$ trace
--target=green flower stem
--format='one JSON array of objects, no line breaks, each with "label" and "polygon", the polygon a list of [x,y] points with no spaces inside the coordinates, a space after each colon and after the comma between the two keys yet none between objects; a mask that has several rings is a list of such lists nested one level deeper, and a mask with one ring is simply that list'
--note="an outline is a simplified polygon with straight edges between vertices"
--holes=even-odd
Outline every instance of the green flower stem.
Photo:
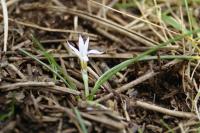
[{"label": "green flower stem", "polygon": [[87,66],[87,62],[85,61],[80,61],[81,63],[81,71],[84,84],[85,94],[86,99],[89,95],[89,90],[88,83],[88,79]]},{"label": "green flower stem", "polygon": [[81,73],[82,71],[82,76],[84,84],[85,92],[85,97],[87,98],[89,96],[89,92],[88,81],[88,76],[87,69],[82,69]]}]

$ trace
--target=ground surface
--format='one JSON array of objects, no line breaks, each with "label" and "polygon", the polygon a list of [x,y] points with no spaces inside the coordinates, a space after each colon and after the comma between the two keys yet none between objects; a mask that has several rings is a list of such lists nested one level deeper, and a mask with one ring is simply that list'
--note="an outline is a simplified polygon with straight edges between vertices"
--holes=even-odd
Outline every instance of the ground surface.
[{"label": "ground surface", "polygon": [[[199,51],[198,44],[199,33],[187,36],[177,40],[172,40],[173,37],[182,35],[189,31],[193,31],[199,28],[199,1],[182,1],[176,0],[172,1],[154,0],[156,1],[101,0],[94,1],[78,0],[8,0],[9,19],[9,28],[8,51],[5,53],[0,51],[0,132],[33,133],[39,133],[46,132],[51,133],[92,132],[128,132],[132,133],[137,132],[198,132],[200,125],[198,121],[198,98],[200,69],[198,65],[198,60],[192,58],[198,56]],[[105,53],[98,55],[91,55],[88,63],[89,85],[91,89],[102,74],[113,67],[129,59],[137,56],[148,50],[151,50],[160,43],[170,40],[172,41],[161,48],[151,51],[150,55],[125,67],[106,82],[100,88],[97,92],[93,101],[87,101],[84,95],[84,86],[81,75],[80,62],[67,45],[67,40],[77,48],[78,36],[82,35],[84,39],[90,37],[90,44],[89,49],[96,49]],[[62,75],[68,75],[77,88],[76,90],[72,90],[57,76],[52,71],[57,71],[62,77],[67,78]],[[29,55],[25,54],[22,50],[26,51],[37,57],[37,60]],[[49,69],[38,61],[39,60],[48,65]],[[1,40],[3,40],[3,29],[1,31]],[[3,41],[0,41],[0,47],[3,47]],[[43,48],[37,45],[38,40]],[[54,62],[55,60],[60,67],[56,66]],[[46,56],[44,51],[51,54]]]}]

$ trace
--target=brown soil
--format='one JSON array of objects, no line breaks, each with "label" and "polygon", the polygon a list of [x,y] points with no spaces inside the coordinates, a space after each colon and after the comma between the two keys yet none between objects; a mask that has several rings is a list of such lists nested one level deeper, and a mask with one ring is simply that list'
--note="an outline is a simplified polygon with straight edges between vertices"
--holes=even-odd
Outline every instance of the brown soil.
[{"label": "brown soil", "polygon": [[[90,67],[89,74],[89,86],[92,88],[97,80],[96,75],[100,76],[106,71],[122,62],[143,52],[153,47],[151,40],[158,43],[163,41],[152,30],[148,24],[139,21],[138,24],[145,24],[134,29],[122,28],[134,20],[134,19],[126,15],[110,10],[105,10],[105,19],[102,6],[92,2],[90,6],[85,0],[20,0],[9,5],[9,30],[8,51],[5,53],[0,51],[0,132],[31,133],[67,133],[84,132],[79,120],[75,111],[77,108],[82,118],[85,126],[88,132],[94,133],[95,132],[128,132],[132,133],[137,132],[183,132],[197,132],[199,127],[199,123],[195,112],[193,100],[197,94],[197,90],[199,83],[199,66],[196,70],[192,81],[186,74],[189,61],[173,60],[160,60],[159,56],[166,55],[171,55],[174,50],[179,54],[183,53],[182,49],[178,49],[171,47],[166,47],[151,54],[157,56],[156,60],[141,61],[131,65],[119,72],[104,84],[96,95],[94,101],[99,101],[100,106],[86,102],[84,96],[84,88],[78,59],[71,53],[67,45],[67,41],[73,44],[77,44],[79,35],[90,38],[90,44],[89,49],[97,49],[104,52],[102,55],[95,56],[91,56],[88,65]],[[53,55],[57,62],[62,68],[73,80],[77,87],[77,91],[71,92],[67,86],[58,77],[55,79],[51,71],[30,57],[20,52],[20,48],[36,56],[45,63],[49,65],[48,61],[34,44],[32,40],[32,36],[39,40],[44,48]],[[137,6],[123,10],[119,9],[114,6],[114,9],[139,17],[142,15]],[[2,31],[0,45],[3,49],[3,29]],[[158,25],[158,20],[150,18],[151,22]],[[196,62],[192,62],[190,69],[194,70]],[[152,26],[156,30],[160,33],[162,29]],[[105,98],[109,93],[112,97]],[[120,87],[125,90],[120,92]],[[139,37],[138,33],[145,37]],[[164,5],[163,10],[168,7]],[[115,24],[121,25],[118,28]],[[172,36],[177,35],[172,32]],[[179,46],[182,42],[177,42]],[[109,0],[107,4],[113,1]],[[78,22],[74,21],[78,18]],[[80,93],[79,97],[76,95]]]}]

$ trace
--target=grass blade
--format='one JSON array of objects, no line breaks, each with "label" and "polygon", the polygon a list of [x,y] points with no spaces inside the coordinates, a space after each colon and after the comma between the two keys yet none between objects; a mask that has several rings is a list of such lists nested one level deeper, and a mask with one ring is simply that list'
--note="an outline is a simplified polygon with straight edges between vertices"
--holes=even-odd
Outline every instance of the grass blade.
[{"label": "grass blade", "polygon": [[[40,52],[46,57],[52,69],[57,73],[61,73],[64,77],[70,86],[67,86],[73,89],[76,89],[76,87],[74,83],[73,83],[68,75],[63,72],[63,70],[58,64],[52,55],[53,54],[48,53],[39,41],[33,36],[32,37],[33,43],[35,44],[38,49],[39,47]],[[54,77],[55,81],[56,80],[56,76],[57,77],[55,73],[53,73]]]},{"label": "grass blade", "polygon": [[9,118],[13,115],[14,115],[15,111],[15,101],[13,96],[12,103],[11,101],[8,113],[2,114],[0,114],[0,122],[4,121]]},{"label": "grass blade", "polygon": [[193,29],[192,28],[192,24],[191,13],[189,9],[188,2],[188,0],[184,0],[184,2],[186,9],[189,22],[189,27],[191,32]]},{"label": "grass blade", "polygon": [[174,28],[183,32],[183,33],[187,33],[188,31],[188,30],[184,28],[186,27],[184,27],[175,19],[171,16],[170,16],[163,14],[162,16],[162,20],[167,24],[172,26]]},{"label": "grass blade", "polygon": [[174,131],[168,124],[164,122],[165,121],[161,119],[160,121],[163,126],[168,129],[168,132],[172,133],[176,133]]},{"label": "grass blade", "polygon": [[172,43],[181,39],[189,35],[190,35],[200,32],[200,29],[197,30],[192,32],[191,31],[185,34],[181,35],[178,36],[174,38],[169,40],[166,42],[160,44],[140,54],[134,58],[132,59],[127,60],[115,66],[107,71],[99,78],[95,84],[95,86],[94,86],[90,95],[88,98],[90,99],[88,100],[93,100],[93,98],[96,93],[102,84],[104,83],[114,75],[118,72],[131,64],[135,63],[136,62],[140,59],[145,57],[150,54],[158,50],[164,46],[165,46],[170,43]]},{"label": "grass blade", "polygon": [[[44,58],[45,56],[48,61],[52,69],[57,72],[59,71],[59,66],[52,55],[45,50],[45,49],[39,41],[33,36],[32,35],[32,40],[34,45],[36,45],[36,47],[40,50],[38,51],[44,55]],[[55,80],[56,80],[57,77],[54,73],[53,75]]]},{"label": "grass blade", "polygon": [[77,89],[75,88],[73,87],[75,86],[72,86],[67,82],[65,78],[62,77],[59,73],[55,71],[49,66],[43,62],[41,60],[37,59],[37,57],[26,51],[21,48],[19,48],[19,51],[26,55],[30,57],[39,63],[44,66],[49,70],[59,77],[68,87],[72,89]]},{"label": "grass blade", "polygon": [[88,133],[86,127],[82,118],[80,114],[80,113],[77,108],[74,108],[74,110],[80,125],[83,132],[84,133]]}]

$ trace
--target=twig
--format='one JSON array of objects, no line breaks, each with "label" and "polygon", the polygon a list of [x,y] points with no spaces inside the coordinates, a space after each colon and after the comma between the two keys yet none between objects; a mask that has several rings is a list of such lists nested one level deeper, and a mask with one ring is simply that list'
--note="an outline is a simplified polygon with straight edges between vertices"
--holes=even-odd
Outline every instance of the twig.
[{"label": "twig", "polygon": [[55,83],[51,82],[37,82],[29,81],[27,82],[22,82],[10,84],[0,86],[0,88],[1,90],[6,89],[11,90],[16,89],[20,87],[38,87],[36,86],[40,87],[55,86]]},{"label": "twig", "polygon": [[51,82],[37,82],[29,81],[27,82],[21,82],[12,84],[4,85],[0,86],[0,90],[5,91],[9,91],[18,89],[24,87],[24,89],[36,89],[45,90],[56,93],[67,94],[80,95],[80,92],[79,91],[70,89],[65,87],[57,86],[56,87],[55,83]]},{"label": "twig", "polygon": [[[135,80],[134,80],[131,82],[119,88],[117,88],[115,92],[118,93],[124,92],[125,91],[136,85],[141,83],[148,79],[153,77],[159,73],[155,72],[151,71],[152,72],[149,72],[146,74],[140,77]],[[108,94],[94,101],[98,102],[101,102],[106,100],[114,96],[113,93],[109,93],[111,94]]]},{"label": "twig", "polygon": [[[87,119],[93,120],[93,121],[105,124],[105,126],[111,127],[119,130],[122,129],[124,129],[126,125],[125,123],[116,122],[116,121],[106,118],[104,118],[100,117],[102,118],[95,116],[82,112],[80,112],[81,116]],[[60,106],[46,106],[46,105],[44,106],[52,109],[54,108],[55,109],[61,110],[59,111],[65,112],[71,116],[75,117],[74,114],[73,114],[71,109]]]},{"label": "twig", "polygon": [[12,132],[15,127],[17,123],[17,122],[13,120],[14,121],[11,121],[7,124],[1,128],[0,133]]},{"label": "twig", "polygon": [[9,68],[16,72],[21,79],[26,80],[26,78],[23,73],[19,70],[18,69],[15,65],[11,64],[8,64],[8,67],[11,67]]},{"label": "twig", "polygon": [[4,46],[3,51],[6,52],[7,51],[7,47],[8,35],[8,15],[7,6],[5,0],[1,0],[1,2],[3,13],[4,28]]},{"label": "twig", "polygon": [[80,92],[79,91],[70,89],[65,87],[57,86],[52,82],[35,82],[30,81],[26,82],[23,82],[17,83],[6,85],[0,86],[0,90],[5,91],[9,91],[18,89],[24,87],[24,89],[39,89],[46,90],[51,92],[58,93],[67,94],[80,95]]},{"label": "twig", "polygon": [[9,0],[7,3],[7,7],[9,7],[14,4],[22,0]]},{"label": "twig", "polygon": [[105,124],[107,126],[112,127],[116,129],[124,129],[125,127],[125,125],[119,122],[114,121],[106,118],[94,116],[83,112],[81,112],[81,115],[85,118],[98,122]]},{"label": "twig", "polygon": [[130,102],[130,105],[133,106],[137,106],[150,110],[162,113],[167,115],[183,118],[187,118],[191,119],[193,118],[197,119],[197,116],[195,114],[188,112],[177,111],[168,109],[155,105],[141,101],[138,101],[134,102]]},{"label": "twig", "polygon": [[[40,26],[36,24],[24,22],[17,20],[13,20],[15,19],[8,18],[9,21],[14,23],[28,27],[34,28],[37,29],[46,31],[51,32],[55,32],[66,33],[70,33],[81,34],[86,35],[92,37],[98,37],[95,35],[90,33],[78,31],[71,30],[59,29],[44,27]],[[0,13],[0,18],[4,18],[3,17]]]},{"label": "twig", "polygon": [[14,51],[24,46],[25,45],[27,45],[33,43],[29,40],[25,40],[27,41],[19,42],[21,43],[17,44],[10,49],[13,51]]},{"label": "twig", "polygon": [[124,42],[119,38],[114,35],[113,35],[105,30],[104,30],[101,28],[95,25],[96,26],[93,26],[95,30],[99,32],[101,34],[109,39],[118,43],[123,44]]},{"label": "twig", "polygon": [[[198,89],[198,91],[193,102],[194,102],[195,113],[196,112],[197,116],[200,121],[200,112],[199,112],[198,102],[200,97],[200,86],[198,86],[196,85],[197,89]],[[196,83],[195,83],[196,84]]]},{"label": "twig", "polygon": [[93,3],[93,6],[95,4],[99,6],[104,6],[105,8],[109,8],[108,9],[121,14],[129,17],[135,19],[133,20],[138,20],[145,23],[151,24],[152,26],[157,27],[161,29],[164,29],[172,33],[177,34],[179,34],[175,32],[170,30],[171,29],[166,28],[151,22],[146,20],[142,18],[137,17],[132,14],[125,13],[113,8],[106,5],[104,5],[98,2],[93,0],[89,0],[89,3]]},{"label": "twig", "polygon": [[[57,92],[64,93],[68,93],[76,95],[80,95],[80,92],[76,90],[71,89],[64,87],[58,86],[54,86],[56,87],[52,87],[52,91],[55,90]],[[50,87],[50,89],[51,89],[51,88]]]},{"label": "twig", "polygon": [[63,124],[63,120],[61,119],[60,118],[59,122],[56,133],[62,133]]},{"label": "twig", "polygon": [[[110,54],[94,55],[89,55],[90,58],[94,58],[111,59],[130,59],[134,57],[136,57],[136,56],[130,53],[130,54],[128,53],[124,53],[126,54]],[[198,56],[176,55],[164,55],[166,56],[161,56],[161,59],[166,60],[178,59],[183,60],[187,60],[194,59]],[[77,58],[77,56],[73,54],[73,55],[68,54],[64,54],[60,53],[61,54],[50,54],[55,58]],[[33,58],[29,57],[9,57],[8,59],[9,61],[24,60],[30,60]],[[156,56],[149,56],[151,57],[147,57],[140,59],[140,61],[151,60],[156,60],[159,58]],[[37,59],[41,60],[46,59],[45,57],[37,56],[36,55]]]},{"label": "twig", "polygon": [[[99,77],[99,75],[93,71],[90,67],[87,67],[88,71],[88,73],[92,74],[97,80]],[[111,89],[111,87],[107,81],[103,86],[109,89]]]},{"label": "twig", "polygon": [[63,4],[58,0],[51,0],[54,4],[61,7],[65,7],[64,4]]},{"label": "twig", "polygon": [[122,26],[116,23],[106,19],[98,17],[99,16],[93,15],[83,11],[70,9],[66,7],[64,8],[56,6],[49,6],[38,4],[30,4],[32,5],[28,8],[31,9],[45,9],[54,11],[58,12],[69,13],[81,17],[90,21],[92,21],[102,25],[116,31],[129,37],[135,40],[136,40],[141,43],[148,46],[154,46],[158,44],[158,43],[136,32],[125,28]]},{"label": "twig", "polygon": [[[200,124],[199,120],[198,122],[196,121],[188,121],[187,123],[183,124],[184,127],[188,127],[198,125]],[[171,133],[171,131],[175,131],[179,129],[181,127],[178,126],[174,128],[163,133]]]}]

